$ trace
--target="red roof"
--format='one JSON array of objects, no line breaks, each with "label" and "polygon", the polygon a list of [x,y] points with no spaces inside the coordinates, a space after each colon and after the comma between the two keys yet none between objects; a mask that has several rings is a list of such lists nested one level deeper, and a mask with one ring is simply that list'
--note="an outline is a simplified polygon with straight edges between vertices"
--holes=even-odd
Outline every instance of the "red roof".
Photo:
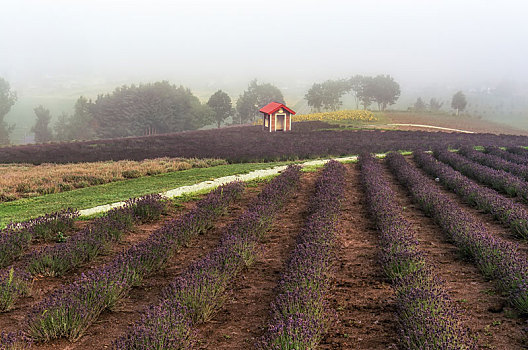
[{"label": "red roof", "polygon": [[268,104],[260,109],[259,111],[266,114],[272,114],[279,110],[281,108],[285,109],[293,115],[294,115],[297,113],[295,112],[286,106],[284,104],[275,102],[272,102]]}]

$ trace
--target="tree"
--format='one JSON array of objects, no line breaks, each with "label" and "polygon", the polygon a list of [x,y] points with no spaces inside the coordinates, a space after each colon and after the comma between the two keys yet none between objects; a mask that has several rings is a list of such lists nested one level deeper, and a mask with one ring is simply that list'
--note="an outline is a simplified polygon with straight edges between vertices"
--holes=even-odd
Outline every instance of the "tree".
[{"label": "tree", "polygon": [[45,108],[41,105],[33,109],[37,117],[35,125],[30,130],[35,133],[35,142],[40,143],[48,142],[52,140],[53,135],[51,129],[49,128],[49,124],[51,120],[51,115],[49,110]]},{"label": "tree", "polygon": [[427,109],[427,105],[424,102],[421,97],[418,97],[418,98],[414,105],[414,111],[421,112],[425,111]]},{"label": "tree", "polygon": [[223,90],[219,90],[213,94],[208,100],[207,105],[213,110],[214,114],[214,118],[217,124],[217,127],[220,128],[221,123],[227,118],[232,115],[232,111],[233,111],[231,99],[228,94],[222,91]]},{"label": "tree", "polygon": [[15,103],[17,99],[16,92],[10,90],[10,85],[7,81],[0,77],[0,145],[5,145],[10,143],[9,134],[14,130],[14,125],[8,126],[4,119],[9,112],[11,108]]},{"label": "tree", "polygon": [[374,87],[373,82],[372,83],[373,79],[372,77],[362,77],[360,85],[357,94],[358,98],[362,105],[365,110],[371,105],[372,101],[373,91]]},{"label": "tree", "polygon": [[247,90],[242,93],[239,97],[236,104],[236,109],[237,115],[241,124],[254,121],[258,113],[259,109],[271,102],[284,103],[284,98],[280,90],[273,85],[268,83],[264,84],[259,84],[255,78],[249,85]]},{"label": "tree", "polygon": [[351,91],[356,103],[356,109],[359,109],[360,95],[360,94],[362,87],[364,77],[361,75],[356,75],[350,78],[349,77],[348,84],[349,90],[347,91]]},{"label": "tree", "polygon": [[349,80],[328,80],[320,84],[314,83],[305,96],[309,106],[317,112],[320,112],[322,108],[334,111],[339,109],[342,104],[341,98],[346,92],[350,90]]},{"label": "tree", "polygon": [[431,98],[429,104],[430,110],[435,112],[439,111],[443,104],[443,102],[441,102],[434,98]]},{"label": "tree", "polygon": [[323,85],[319,83],[314,83],[312,86],[304,96],[305,100],[307,100],[307,104],[311,107],[312,111],[319,112],[321,112],[322,106],[323,108],[324,96],[324,92]]},{"label": "tree", "polygon": [[70,122],[71,118],[67,113],[63,112],[58,118],[58,119],[54,126],[55,136],[56,140],[60,141],[64,141],[71,140],[70,135]]},{"label": "tree", "polygon": [[378,104],[378,109],[381,111],[385,110],[388,105],[392,105],[396,102],[400,95],[400,87],[398,83],[389,75],[379,75],[371,79],[370,84],[369,92],[371,95],[371,99]]},{"label": "tree", "polygon": [[467,101],[465,96],[462,91],[458,91],[458,92],[454,94],[452,100],[451,104],[452,108],[456,110],[456,115],[458,116],[460,111],[463,111],[467,105]]}]

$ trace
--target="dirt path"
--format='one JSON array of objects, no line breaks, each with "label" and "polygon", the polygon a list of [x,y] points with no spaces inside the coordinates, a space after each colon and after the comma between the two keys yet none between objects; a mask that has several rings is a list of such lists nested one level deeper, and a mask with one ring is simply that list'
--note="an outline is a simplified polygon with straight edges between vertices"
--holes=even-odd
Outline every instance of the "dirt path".
[{"label": "dirt path", "polygon": [[396,348],[396,338],[395,315],[393,301],[393,291],[389,284],[385,281],[377,260],[379,249],[377,232],[367,212],[364,194],[361,188],[359,166],[351,163],[348,167],[345,201],[341,211],[341,219],[338,229],[339,247],[333,289],[330,301],[331,305],[336,311],[339,322],[336,326],[331,328],[328,335],[322,341],[319,349],[389,349]]},{"label": "dirt path", "polygon": [[[472,262],[463,260],[454,244],[448,242],[446,236],[432,218],[426,217],[420,209],[412,201],[407,192],[387,169],[384,173],[390,181],[392,189],[398,194],[399,204],[405,208],[404,215],[412,224],[416,231],[420,249],[425,252],[427,261],[434,269],[437,275],[446,282],[444,286],[452,298],[458,305],[464,318],[463,322],[477,338],[479,349],[519,349],[523,347],[522,340],[523,321],[512,317],[515,312],[506,306],[505,299],[496,292],[495,285],[491,282],[486,280]],[[449,193],[431,179],[431,185],[441,189],[444,194]],[[460,210],[467,210],[462,205]]]},{"label": "dirt path", "polygon": [[277,216],[271,229],[265,236],[261,245],[262,250],[258,255],[254,265],[234,279],[231,292],[222,310],[216,314],[212,320],[199,327],[199,349],[253,349],[256,341],[263,335],[269,316],[269,307],[275,296],[275,288],[297,237],[305,223],[309,201],[313,193],[315,180],[318,173],[304,173],[301,179],[300,187],[285,206],[283,211]]}]

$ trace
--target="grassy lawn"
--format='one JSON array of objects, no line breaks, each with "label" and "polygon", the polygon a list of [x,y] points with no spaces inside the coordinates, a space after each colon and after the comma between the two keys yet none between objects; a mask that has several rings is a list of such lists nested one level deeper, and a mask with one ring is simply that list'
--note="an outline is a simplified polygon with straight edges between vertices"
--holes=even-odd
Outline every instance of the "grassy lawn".
[{"label": "grassy lawn", "polygon": [[288,164],[290,162],[277,162],[273,163],[247,163],[223,165],[207,168],[197,168],[116,182],[64,192],[18,200],[10,202],[0,203],[0,227],[4,227],[8,223],[12,221],[18,222],[70,207],[78,209],[84,209],[120,201],[151,193],[157,193],[183,186],[190,185],[224,176],[247,173],[254,170],[265,169],[280,165]]}]

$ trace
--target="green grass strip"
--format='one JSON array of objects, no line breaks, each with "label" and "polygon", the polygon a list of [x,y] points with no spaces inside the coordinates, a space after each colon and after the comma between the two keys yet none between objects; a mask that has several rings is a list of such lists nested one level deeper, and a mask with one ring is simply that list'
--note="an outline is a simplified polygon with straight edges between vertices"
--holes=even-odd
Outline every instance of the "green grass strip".
[{"label": "green grass strip", "polygon": [[69,207],[81,210],[128,199],[132,197],[138,197],[146,194],[162,192],[183,186],[192,185],[204,181],[230,175],[243,174],[256,170],[266,169],[290,163],[291,162],[276,162],[272,163],[251,163],[231,164],[205,168],[198,168],[127,180],[63,192],[22,199],[10,202],[0,203],[0,228],[4,227],[11,221],[18,222]]}]

